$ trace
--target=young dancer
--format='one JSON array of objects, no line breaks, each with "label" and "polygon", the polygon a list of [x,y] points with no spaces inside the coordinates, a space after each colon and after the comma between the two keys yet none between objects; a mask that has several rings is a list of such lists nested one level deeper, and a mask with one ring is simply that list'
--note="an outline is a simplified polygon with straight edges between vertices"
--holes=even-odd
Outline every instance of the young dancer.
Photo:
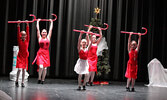
[{"label": "young dancer", "polygon": [[126,70],[125,77],[127,78],[127,82],[126,91],[130,91],[130,90],[129,86],[131,82],[131,87],[132,87],[131,91],[133,92],[135,91],[134,87],[135,83],[135,81],[137,78],[137,72],[138,66],[137,61],[138,53],[140,46],[141,39],[141,35],[142,34],[138,33],[139,37],[138,39],[138,43],[137,45],[136,41],[132,40],[134,41],[131,41],[131,37],[132,33],[130,33],[128,41],[128,46],[129,60],[127,64],[127,68]]},{"label": "young dancer", "polygon": [[47,35],[47,30],[45,29],[42,30],[41,35],[40,32],[39,23],[41,19],[38,19],[37,22],[37,36],[39,44],[39,48],[40,47],[37,53],[37,55],[34,61],[33,60],[33,64],[36,60],[36,64],[38,65],[38,71],[37,69],[38,73],[38,84],[44,84],[45,77],[47,72],[47,67],[50,67],[50,60],[49,51],[49,47],[51,36],[52,35],[53,23],[52,19],[50,19],[50,25],[49,32]]},{"label": "young dancer", "polygon": [[100,42],[102,38],[102,31],[100,27],[98,28],[100,35],[101,36],[97,39],[96,40],[96,35],[93,35],[92,38],[92,45],[88,53],[88,57],[89,69],[89,73],[88,80],[86,84],[87,86],[90,78],[90,86],[93,86],[93,82],[95,74],[96,71],[97,73],[97,63],[98,59],[97,55],[96,51],[97,53],[97,46]]},{"label": "young dancer", "polygon": [[26,33],[25,31],[21,31],[20,33],[20,23],[18,23],[17,28],[17,38],[19,49],[18,56],[17,54],[17,59],[16,68],[18,68],[16,81],[15,84],[18,88],[19,86],[18,81],[21,70],[22,70],[22,81],[21,86],[24,87],[25,87],[24,82],[25,73],[25,69],[29,70],[28,69],[28,58],[29,54],[28,49],[30,37],[29,39],[29,25],[30,24],[26,23],[27,24],[26,29]]},{"label": "young dancer", "polygon": [[[89,72],[89,66],[87,58],[88,58],[88,52],[92,44],[92,43],[91,41],[89,45],[88,43],[89,39],[88,33],[86,36],[86,39],[82,39],[81,41],[82,35],[84,33],[80,33],[80,35],[78,39],[78,45],[77,47],[79,55],[79,59],[78,59],[76,64],[74,68],[74,70],[78,75],[78,85],[79,85],[77,90],[81,90],[81,85],[82,75],[85,75],[83,85],[83,90],[86,90],[85,84],[86,86],[87,79]],[[87,46],[88,44],[88,48]],[[90,30],[90,27],[89,28]]]}]

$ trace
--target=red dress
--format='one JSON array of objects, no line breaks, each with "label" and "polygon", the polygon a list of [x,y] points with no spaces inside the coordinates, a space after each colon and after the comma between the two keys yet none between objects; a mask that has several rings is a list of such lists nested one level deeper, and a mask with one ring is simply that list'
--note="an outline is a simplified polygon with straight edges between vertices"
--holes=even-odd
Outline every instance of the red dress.
[{"label": "red dress", "polygon": [[17,38],[19,49],[18,56],[17,54],[17,59],[16,68],[21,68],[29,70],[28,69],[28,58],[29,54],[28,50],[29,42],[30,38],[29,40],[29,26],[26,26],[26,32],[27,36],[25,41],[22,41],[21,38],[20,27],[17,27],[18,32],[17,33]]},{"label": "red dress", "polygon": [[97,71],[97,62],[98,58],[96,53],[97,51],[97,44],[92,44],[92,45],[88,53],[88,58],[89,68],[89,72],[94,71],[98,72]]},{"label": "red dress", "polygon": [[47,39],[41,39],[39,43],[39,47],[40,47],[37,53],[37,55],[35,59],[32,64],[34,64],[35,60],[36,62],[36,63],[39,67],[39,65],[43,65],[43,67],[49,67],[50,65],[50,60],[49,51],[49,47],[50,41]]},{"label": "red dress", "polygon": [[126,78],[130,78],[137,79],[137,73],[138,67],[137,60],[138,54],[137,50],[131,50],[129,54],[129,60],[127,64],[127,67],[125,75]]}]

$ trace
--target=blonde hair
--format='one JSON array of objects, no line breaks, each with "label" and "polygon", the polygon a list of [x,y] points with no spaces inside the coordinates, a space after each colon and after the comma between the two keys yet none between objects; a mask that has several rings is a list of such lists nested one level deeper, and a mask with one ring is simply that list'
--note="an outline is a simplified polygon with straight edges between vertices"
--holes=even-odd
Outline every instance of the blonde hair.
[{"label": "blonde hair", "polygon": [[26,32],[24,31],[19,32],[22,34],[26,34]]},{"label": "blonde hair", "polygon": [[133,40],[132,39],[131,44],[135,44],[133,43],[137,44],[137,42]]},{"label": "blonde hair", "polygon": [[87,40],[86,39],[82,39],[81,42],[86,42],[87,44]]}]

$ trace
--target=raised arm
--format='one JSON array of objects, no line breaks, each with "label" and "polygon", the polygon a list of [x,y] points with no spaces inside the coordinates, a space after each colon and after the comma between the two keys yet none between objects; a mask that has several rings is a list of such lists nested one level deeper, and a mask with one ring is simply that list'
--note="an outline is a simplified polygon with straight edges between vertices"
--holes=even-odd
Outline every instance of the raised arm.
[{"label": "raised arm", "polygon": [[100,27],[98,27],[100,35],[99,39],[97,41],[97,46],[99,44],[102,38],[102,31]]},{"label": "raised arm", "polygon": [[128,52],[130,52],[131,39],[132,33],[133,33],[132,31],[129,35],[128,42]]},{"label": "raised arm", "polygon": [[17,26],[17,40],[19,43],[20,37],[20,23],[18,23]]},{"label": "raised arm", "polygon": [[91,36],[91,40],[89,45],[88,43],[88,51],[89,51],[92,45],[92,34]]},{"label": "raised arm", "polygon": [[26,27],[26,31],[27,37],[26,39],[29,43],[30,38],[29,33],[29,23],[25,23],[27,24]]},{"label": "raised arm", "polygon": [[89,41],[90,42],[88,33],[86,33],[86,38],[88,46],[89,45]]},{"label": "raised arm", "polygon": [[78,40],[78,44],[77,48],[78,50],[78,54],[80,51],[80,46],[82,35],[84,33],[80,33]]},{"label": "raised arm", "polygon": [[39,22],[41,19],[38,19],[37,22],[37,26],[36,24],[37,30],[37,35],[38,41],[39,41],[41,37],[40,33]]},{"label": "raised arm", "polygon": [[137,51],[139,51],[141,42],[141,33],[138,33],[139,37],[138,40]]},{"label": "raised arm", "polygon": [[53,22],[51,18],[50,21],[51,23],[50,24],[49,33],[47,37],[50,41],[50,39],[52,34],[53,25]]},{"label": "raised arm", "polygon": [[[87,44],[89,45],[90,40],[89,37],[88,33],[86,35]],[[93,26],[91,25],[90,25],[87,31],[88,32],[90,32],[90,30],[91,30]]]}]

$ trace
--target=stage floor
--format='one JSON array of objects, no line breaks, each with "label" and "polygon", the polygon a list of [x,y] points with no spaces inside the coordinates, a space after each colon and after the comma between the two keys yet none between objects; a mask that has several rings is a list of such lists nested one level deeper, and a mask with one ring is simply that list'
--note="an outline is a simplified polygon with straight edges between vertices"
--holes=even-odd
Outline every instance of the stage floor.
[{"label": "stage floor", "polygon": [[125,89],[126,83],[124,82],[111,82],[111,84],[107,85],[86,86],[87,90],[85,91],[77,91],[77,80],[54,79],[46,79],[46,83],[42,85],[43,84],[37,84],[37,79],[35,78],[29,78],[29,81],[25,83],[26,87],[22,88],[23,87],[15,87],[15,85],[13,81],[9,81],[9,79],[8,78],[0,77],[0,90],[4,91],[5,92],[15,100],[167,100],[167,88],[154,87],[150,87],[144,86],[144,83],[136,83],[136,88],[135,86],[136,92],[126,92]]}]

